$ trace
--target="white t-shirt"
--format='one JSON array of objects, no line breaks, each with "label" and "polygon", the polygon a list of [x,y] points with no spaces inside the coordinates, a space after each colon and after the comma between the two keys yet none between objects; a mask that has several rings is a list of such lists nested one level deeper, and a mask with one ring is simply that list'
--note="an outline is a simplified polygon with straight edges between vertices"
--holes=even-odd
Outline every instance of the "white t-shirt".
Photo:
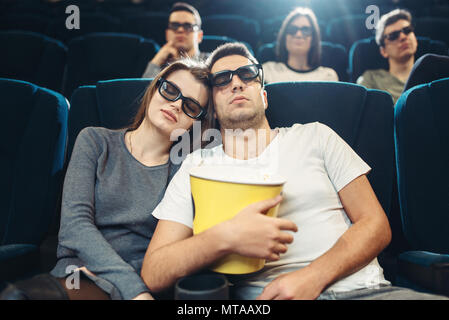
[{"label": "white t-shirt", "polygon": [[[171,181],[162,200],[153,213],[156,218],[178,222],[192,229],[193,221],[193,213],[189,174],[189,170],[194,166],[206,164],[230,164],[238,166],[256,167],[268,174],[276,174],[287,178],[283,190],[283,199],[277,216],[293,221],[298,227],[298,232],[294,233],[294,242],[288,246],[288,251],[277,261],[267,263],[262,271],[248,277],[244,282],[250,285],[264,286],[282,273],[293,271],[306,266],[330,249],[351,225],[337,193],[350,182],[361,175],[368,173],[371,169],[351,148],[348,144],[326,125],[315,122],[307,124],[296,124],[289,128],[277,128],[278,134],[258,157],[248,160],[237,160],[225,155],[222,145],[211,149],[199,150],[189,155]],[[381,284],[390,284],[383,278],[383,271],[375,258],[370,264],[357,272],[333,284],[328,290],[339,292],[374,286]]]},{"label": "white t-shirt", "polygon": [[264,75],[264,79],[266,83],[280,82],[295,81],[339,81],[337,73],[333,69],[326,67],[321,66],[309,71],[303,71],[295,70],[286,65],[285,63],[279,62],[270,61],[263,64]]}]

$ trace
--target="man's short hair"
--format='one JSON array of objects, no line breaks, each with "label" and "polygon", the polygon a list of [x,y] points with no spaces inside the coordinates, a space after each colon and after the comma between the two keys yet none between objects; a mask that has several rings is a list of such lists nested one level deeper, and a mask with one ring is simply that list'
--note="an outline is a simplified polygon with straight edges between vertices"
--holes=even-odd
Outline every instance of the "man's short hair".
[{"label": "man's short hair", "polygon": [[396,9],[384,15],[380,18],[376,27],[376,33],[375,37],[376,43],[381,47],[385,46],[384,45],[384,31],[386,27],[390,25],[395,23],[400,20],[405,20],[411,23],[412,25],[412,17],[409,11],[402,9]]},{"label": "man's short hair", "polygon": [[206,61],[206,65],[208,66],[209,70],[211,70],[216,61],[224,57],[234,55],[239,55],[248,58],[253,64],[258,64],[257,60],[250,52],[246,46],[242,43],[236,42],[231,42],[233,43],[228,43],[218,46],[210,55]]},{"label": "man's short hair", "polygon": [[200,15],[197,9],[195,9],[192,5],[182,2],[175,2],[170,10],[169,14],[170,16],[173,12],[180,11],[186,11],[194,15],[195,23],[196,24],[198,25],[199,29],[201,29],[201,25],[202,23]]}]

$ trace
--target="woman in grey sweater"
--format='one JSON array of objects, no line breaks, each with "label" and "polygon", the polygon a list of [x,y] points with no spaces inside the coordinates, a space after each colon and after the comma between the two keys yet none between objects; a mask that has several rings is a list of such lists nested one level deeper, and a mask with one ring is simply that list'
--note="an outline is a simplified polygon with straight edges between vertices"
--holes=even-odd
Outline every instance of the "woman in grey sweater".
[{"label": "woman in grey sweater", "polygon": [[[59,241],[57,253],[59,259],[51,274],[60,279],[61,284],[67,288],[65,277],[74,269],[82,271],[85,276],[112,299],[152,299],[140,276],[140,270],[145,252],[157,223],[151,213],[162,198],[169,181],[179,167],[170,160],[170,150],[174,140],[182,133],[191,128],[194,121],[202,119],[202,129],[206,130],[212,118],[204,118],[208,111],[210,92],[207,81],[207,70],[199,63],[189,60],[183,60],[174,63],[166,68],[156,77],[148,88],[134,122],[129,128],[120,130],[110,130],[103,128],[85,128],[78,136],[70,162],[64,184]],[[70,296],[73,290],[67,290]]]},{"label": "woman in grey sweater", "polygon": [[[210,109],[210,92],[207,79],[208,73],[203,64],[190,60],[180,60],[168,66],[157,75],[146,91],[134,122],[129,128],[118,130],[89,127],[82,130],[77,138],[65,178],[64,184],[58,247],[57,252],[58,262],[49,275],[41,275],[16,285],[28,298],[43,299],[49,298],[82,299],[153,299],[139,275],[145,253],[157,223],[151,213],[163,196],[167,185],[180,165],[173,163],[170,151],[174,141],[184,132],[182,139],[193,137],[185,132],[191,128],[195,120],[201,120],[202,130],[206,130],[212,122],[212,113]],[[50,287],[54,288],[53,293],[49,294]],[[53,294],[57,290],[60,296]]]}]

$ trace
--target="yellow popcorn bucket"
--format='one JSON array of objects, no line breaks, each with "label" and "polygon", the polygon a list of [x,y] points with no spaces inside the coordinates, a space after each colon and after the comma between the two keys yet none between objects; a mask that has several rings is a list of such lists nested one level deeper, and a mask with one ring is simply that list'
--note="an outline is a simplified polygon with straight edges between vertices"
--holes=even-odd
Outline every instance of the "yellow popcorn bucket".
[{"label": "yellow popcorn bucket", "polygon": [[[191,188],[194,210],[193,233],[198,234],[217,224],[223,222],[232,218],[243,209],[254,202],[273,198],[281,193],[285,180],[278,176],[273,176],[265,175],[255,170],[250,170],[247,168],[238,168],[226,166],[201,166],[190,169],[190,178]],[[234,253],[224,257],[211,266],[212,271],[227,274],[245,274],[255,272],[263,268],[265,263],[265,259],[252,258],[241,256]],[[274,217],[277,215],[279,204],[268,211],[266,215]]]}]

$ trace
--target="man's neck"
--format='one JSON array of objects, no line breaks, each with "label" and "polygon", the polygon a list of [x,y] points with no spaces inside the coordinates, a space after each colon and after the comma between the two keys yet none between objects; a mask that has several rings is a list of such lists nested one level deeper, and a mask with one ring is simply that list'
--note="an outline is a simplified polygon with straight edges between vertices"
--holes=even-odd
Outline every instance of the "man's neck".
[{"label": "man's neck", "polygon": [[181,48],[180,53],[181,57],[183,57],[196,58],[199,54],[199,48],[194,46],[188,51],[183,51]]},{"label": "man's neck", "polygon": [[223,139],[223,144],[224,152],[230,157],[241,160],[246,160],[257,157],[265,150],[277,134],[277,131],[271,129],[269,126],[267,121],[259,128],[251,128],[244,131],[240,129],[235,130],[231,129],[222,129],[221,132]]},{"label": "man's neck", "polygon": [[394,76],[403,82],[406,82],[409,76],[414,64],[414,56],[410,57],[404,61],[398,61],[391,59],[389,61],[389,72]]}]

